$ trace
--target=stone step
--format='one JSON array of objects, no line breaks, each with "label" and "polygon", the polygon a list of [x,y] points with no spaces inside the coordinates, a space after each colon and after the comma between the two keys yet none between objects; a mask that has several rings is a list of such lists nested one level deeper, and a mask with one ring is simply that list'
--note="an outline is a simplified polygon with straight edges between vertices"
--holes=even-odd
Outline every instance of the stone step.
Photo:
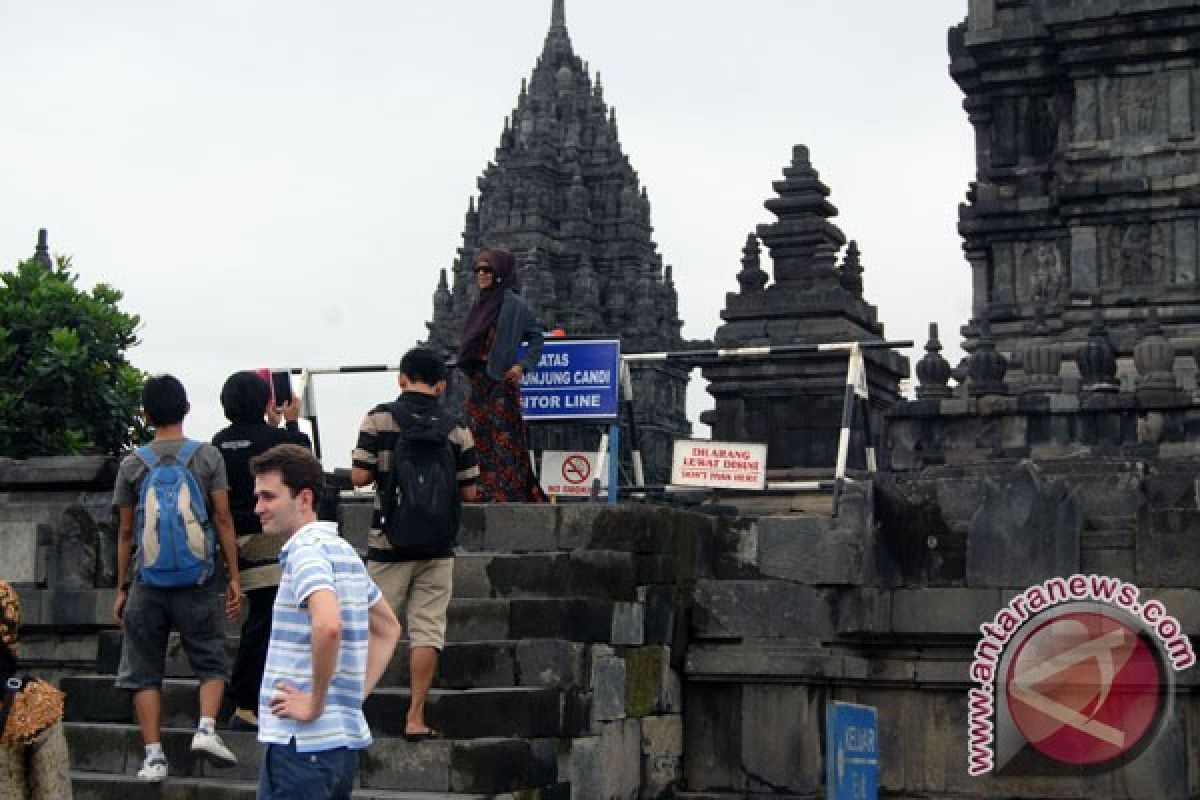
[{"label": "stone step", "polygon": [[[500,687],[486,689],[432,690],[427,700],[427,719],[448,737],[469,739],[512,736],[527,737],[556,737],[573,735],[584,722],[582,713],[573,705],[584,701],[553,687]],[[66,695],[66,718],[72,722],[127,723],[133,721],[132,693],[116,688],[112,676],[70,676],[62,680],[61,687]],[[378,689],[365,701],[364,710],[372,731],[385,736],[402,734],[405,714],[409,704],[409,689],[397,687]],[[164,725],[185,728],[194,726],[197,716],[197,684],[195,680],[172,679],[164,681],[162,689],[162,720]]]},{"label": "stone step", "polygon": [[611,550],[582,550],[569,553],[539,553],[517,554],[481,552],[465,552],[455,557],[454,598],[560,597],[585,596],[630,601],[635,599],[639,575],[639,558],[635,554]]},{"label": "stone step", "polygon": [[[139,782],[133,775],[115,775],[77,771],[72,771],[71,776],[75,800],[255,800],[256,781],[239,781],[216,778],[186,778],[170,777],[163,784],[147,784]],[[569,793],[563,788],[553,787],[549,789],[524,789],[514,792],[492,793],[466,793],[358,788],[352,794],[353,800],[548,800],[567,797]]]},{"label": "stone step", "polygon": [[[440,654],[435,682],[435,688],[458,689],[515,686],[554,686],[569,688],[579,685],[583,677],[585,644],[557,639],[532,639],[461,642],[448,642]],[[121,631],[113,630],[99,634],[96,670],[99,674],[114,675],[118,670],[122,638]],[[192,674],[177,633],[172,633],[168,642],[165,676],[169,678],[191,678]],[[401,643],[396,655],[380,680],[380,687],[408,685],[409,680],[409,662],[406,643]],[[240,638],[232,636],[227,639],[226,648],[232,664]]]},{"label": "stone step", "polygon": [[[531,789],[556,784],[558,741],[550,739],[522,739],[498,737],[468,740],[444,740],[413,743],[374,732],[375,742],[359,755],[358,784],[368,789],[495,793]],[[67,723],[67,732],[73,771],[114,776],[135,780],[144,752],[136,725]],[[163,744],[173,778],[209,780],[225,782],[257,781],[264,746],[257,742],[254,733],[221,731],[222,738],[240,761],[236,767],[221,769],[191,755],[190,743],[193,732],[190,728],[163,728]]]}]

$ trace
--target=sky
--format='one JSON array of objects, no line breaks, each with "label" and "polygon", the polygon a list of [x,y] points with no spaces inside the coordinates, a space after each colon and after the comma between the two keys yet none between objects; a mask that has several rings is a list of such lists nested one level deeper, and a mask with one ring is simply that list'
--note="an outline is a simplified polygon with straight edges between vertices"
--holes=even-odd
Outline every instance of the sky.
[{"label": "sky", "polygon": [[[0,271],[31,255],[38,227],[48,228],[52,253],[71,255],[82,287],[105,282],[124,292],[123,310],[141,316],[140,339],[129,360],[148,372],[172,372],[186,384],[193,407],[186,431],[205,439],[225,424],[218,399],[223,380],[238,369],[392,363],[425,334],[439,268],[450,267],[461,240],[464,212],[541,47],[550,22],[551,0],[408,2],[404,0],[42,0],[0,1]],[[929,322],[937,322],[951,363],[960,355],[958,330],[970,314],[969,272],[956,230],[957,210],[974,175],[974,142],[959,90],[947,73],[946,30],[966,16],[966,0],[741,0],[566,0],[566,21],[575,51],[603,81],[605,100],[615,109],[622,146],[650,195],[655,240],[666,264],[673,265],[686,338],[711,338],[735,278],[747,232],[775,219],[763,206],[796,144],[805,144],[839,214],[833,221],[861,247],[866,298],[878,308],[889,339],[913,339],[912,364],[922,355]],[[345,467],[364,411],[395,394],[394,375],[313,377],[325,467]],[[712,405],[697,371],[688,392],[691,419]]]}]

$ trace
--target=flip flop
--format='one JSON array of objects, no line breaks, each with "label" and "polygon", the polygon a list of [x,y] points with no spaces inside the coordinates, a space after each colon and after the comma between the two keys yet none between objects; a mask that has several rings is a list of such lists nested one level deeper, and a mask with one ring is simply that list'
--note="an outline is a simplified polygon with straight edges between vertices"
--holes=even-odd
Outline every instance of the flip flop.
[{"label": "flip flop", "polygon": [[425,729],[427,730],[415,732],[405,732],[402,737],[409,742],[419,742],[443,738],[442,733],[436,729],[430,728]]}]

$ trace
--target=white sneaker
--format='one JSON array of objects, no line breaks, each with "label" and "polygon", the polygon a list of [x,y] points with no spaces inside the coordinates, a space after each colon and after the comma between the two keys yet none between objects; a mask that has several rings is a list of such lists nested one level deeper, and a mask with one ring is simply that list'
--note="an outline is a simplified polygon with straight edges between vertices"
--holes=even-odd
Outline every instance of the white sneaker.
[{"label": "white sneaker", "polygon": [[165,758],[146,758],[137,775],[138,781],[149,782],[160,782],[166,779],[168,772],[168,764]]},{"label": "white sneaker", "polygon": [[236,766],[238,762],[237,758],[227,747],[216,733],[210,733],[203,731],[197,731],[193,737],[190,749],[192,753],[202,755],[207,758],[209,762],[218,767],[226,768]]}]

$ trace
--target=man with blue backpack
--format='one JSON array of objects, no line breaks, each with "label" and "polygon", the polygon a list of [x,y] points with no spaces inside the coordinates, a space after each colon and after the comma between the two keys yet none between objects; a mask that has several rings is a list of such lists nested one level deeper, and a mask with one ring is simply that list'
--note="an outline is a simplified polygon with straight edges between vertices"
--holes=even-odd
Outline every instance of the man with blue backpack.
[{"label": "man with blue backpack", "polygon": [[[185,438],[182,421],[190,408],[183,385],[171,374],[150,377],[142,389],[142,404],[147,424],[154,428],[154,440],[125,457],[119,467],[113,499],[119,513],[117,559],[118,588],[113,613],[124,634],[116,687],[134,692],[133,704],[145,747],[145,759],[137,775],[141,781],[164,781],[169,771],[161,740],[161,691],[169,633],[177,631],[193,672],[200,682],[200,721],[191,742],[191,752],[222,768],[236,765],[237,759],[214,731],[228,673],[223,614],[235,620],[240,612],[241,592],[235,535],[228,500],[228,484],[223,457],[214,446]],[[217,577],[216,548],[218,538],[229,573],[223,599]]]}]

